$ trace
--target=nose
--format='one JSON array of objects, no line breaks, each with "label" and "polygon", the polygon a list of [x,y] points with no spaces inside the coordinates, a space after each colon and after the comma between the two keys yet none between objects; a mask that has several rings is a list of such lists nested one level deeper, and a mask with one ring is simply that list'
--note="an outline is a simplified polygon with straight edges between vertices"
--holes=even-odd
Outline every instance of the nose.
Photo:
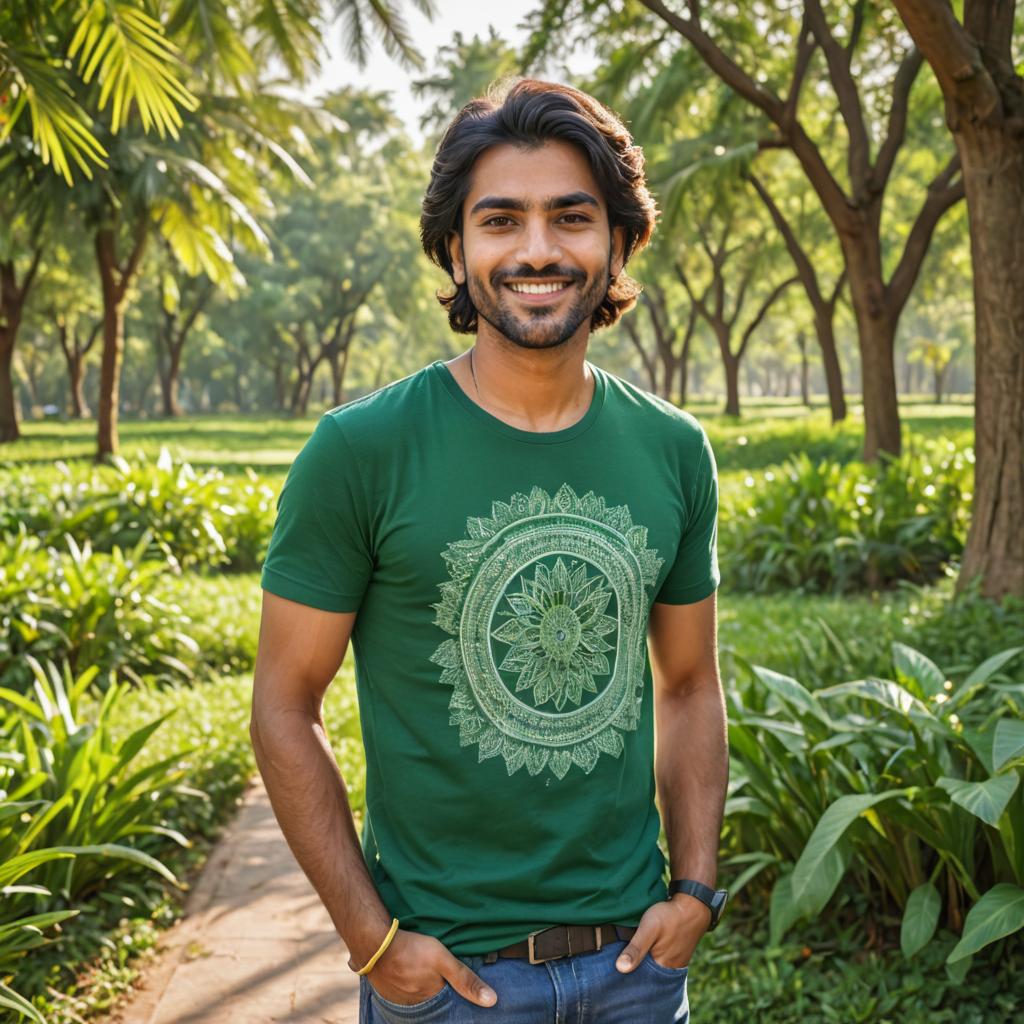
[{"label": "nose", "polygon": [[531,221],[520,236],[520,243],[517,249],[516,258],[521,264],[527,265],[539,270],[551,265],[560,263],[563,255],[555,233],[545,218]]}]

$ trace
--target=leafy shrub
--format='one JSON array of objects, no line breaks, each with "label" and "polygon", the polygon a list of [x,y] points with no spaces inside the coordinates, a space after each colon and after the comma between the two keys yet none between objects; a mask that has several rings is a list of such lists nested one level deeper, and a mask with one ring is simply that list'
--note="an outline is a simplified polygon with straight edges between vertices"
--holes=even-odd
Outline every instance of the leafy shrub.
[{"label": "leafy shrub", "polygon": [[733,588],[758,592],[794,588],[807,592],[839,592],[886,587],[901,579],[919,583],[938,577],[946,563],[961,553],[968,529],[973,450],[960,451],[950,442],[931,443],[894,459],[884,453],[876,464],[842,463],[827,459],[814,463],[804,452],[793,457],[776,470],[766,470],[759,481],[752,475],[746,476],[746,494],[723,503],[720,546],[724,563],[723,576]]},{"label": "leafy shrub", "polygon": [[1015,647],[987,658],[956,685],[928,658],[907,645],[893,645],[893,679],[867,678],[810,691],[796,680],[760,666],[748,666],[747,678],[728,688],[730,754],[734,762],[725,812],[731,865],[743,868],[731,890],[738,892],[764,872],[774,878],[770,895],[770,933],[773,944],[798,920],[820,915],[846,875],[880,918],[892,910],[901,913],[901,946],[909,959],[931,941],[945,907],[947,926],[962,937],[946,958],[950,971],[962,977],[977,951],[1024,926],[1024,721],[1020,720],[1024,682],[996,683],[1002,670],[1024,651]]},{"label": "leafy shrub", "polygon": [[113,668],[140,683],[142,672],[161,678],[191,674],[200,654],[198,645],[178,628],[178,616],[154,595],[153,589],[165,574],[176,571],[176,565],[143,559],[150,546],[150,536],[144,533],[133,550],[124,552],[116,545],[110,554],[95,553],[87,540],[80,548],[71,536],[65,536],[66,551],[43,547],[39,539],[26,536],[23,526],[19,535],[0,538],[0,679],[9,686],[24,687],[31,679],[26,654],[67,659],[73,671],[95,664],[102,673]]},{"label": "leafy shrub", "polygon": [[80,546],[88,540],[94,551],[111,552],[115,547],[134,548],[143,536],[149,537],[148,557],[184,568],[200,567],[252,572],[261,564],[273,525],[275,510],[275,493],[248,468],[244,479],[227,478],[219,469],[196,470],[187,463],[175,463],[167,449],[162,447],[157,461],[132,465],[118,455],[107,465],[91,466],[85,471],[57,462],[57,479],[25,471],[0,473],[0,532],[16,532],[21,526],[50,544],[62,543],[63,535],[70,534]]},{"label": "leafy shrub", "polygon": [[[51,661],[44,666],[29,656],[34,678],[33,690],[26,695],[0,686],[0,876],[4,899],[0,907],[0,971],[7,972],[30,951],[48,942],[41,930],[80,913],[67,905],[84,899],[125,871],[152,870],[174,885],[179,884],[175,874],[143,848],[157,835],[189,846],[189,841],[161,819],[184,771],[173,766],[179,755],[138,770],[132,765],[141,748],[169,715],[148,722],[116,745],[111,740],[107,721],[125,689],[112,678],[94,722],[86,723],[78,716],[78,704],[99,670],[93,665],[74,680],[65,663],[63,677]],[[17,991],[0,984],[0,1005],[45,1024],[44,1018]],[[31,873],[31,884],[12,884]]]}]

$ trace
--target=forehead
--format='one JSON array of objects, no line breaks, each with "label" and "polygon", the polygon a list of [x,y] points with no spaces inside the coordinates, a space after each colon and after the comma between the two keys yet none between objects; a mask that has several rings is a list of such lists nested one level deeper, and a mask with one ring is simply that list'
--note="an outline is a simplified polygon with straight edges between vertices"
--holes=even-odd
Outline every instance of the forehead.
[{"label": "forehead", "polygon": [[604,199],[584,151],[576,145],[550,139],[538,148],[526,148],[507,143],[490,147],[477,158],[470,173],[470,188],[463,207],[464,212],[470,210],[477,200],[486,195],[498,195],[539,204],[546,199],[582,190],[594,195],[603,210]]}]

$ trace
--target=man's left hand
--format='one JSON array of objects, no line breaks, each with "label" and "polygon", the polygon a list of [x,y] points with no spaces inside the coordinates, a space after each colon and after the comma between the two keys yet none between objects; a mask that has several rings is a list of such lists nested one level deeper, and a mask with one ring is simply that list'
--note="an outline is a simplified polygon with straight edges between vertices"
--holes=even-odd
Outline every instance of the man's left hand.
[{"label": "man's left hand", "polygon": [[674,968],[688,966],[694,950],[711,923],[711,911],[703,902],[683,892],[653,905],[643,915],[635,933],[616,961],[616,966],[623,974],[631,971],[648,952],[659,965]]}]

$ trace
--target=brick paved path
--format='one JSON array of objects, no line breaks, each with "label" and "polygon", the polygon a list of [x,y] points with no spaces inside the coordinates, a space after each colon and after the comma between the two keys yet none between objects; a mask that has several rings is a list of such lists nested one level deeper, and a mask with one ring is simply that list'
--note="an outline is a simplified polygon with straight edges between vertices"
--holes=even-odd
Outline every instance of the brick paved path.
[{"label": "brick paved path", "polygon": [[244,794],[242,807],[211,854],[186,902],[185,916],[161,936],[158,957],[144,969],[135,993],[108,1018],[106,1024],[346,1024],[358,1021],[358,978],[347,965],[348,951],[313,888],[289,850],[275,818],[262,781],[257,772]]}]

